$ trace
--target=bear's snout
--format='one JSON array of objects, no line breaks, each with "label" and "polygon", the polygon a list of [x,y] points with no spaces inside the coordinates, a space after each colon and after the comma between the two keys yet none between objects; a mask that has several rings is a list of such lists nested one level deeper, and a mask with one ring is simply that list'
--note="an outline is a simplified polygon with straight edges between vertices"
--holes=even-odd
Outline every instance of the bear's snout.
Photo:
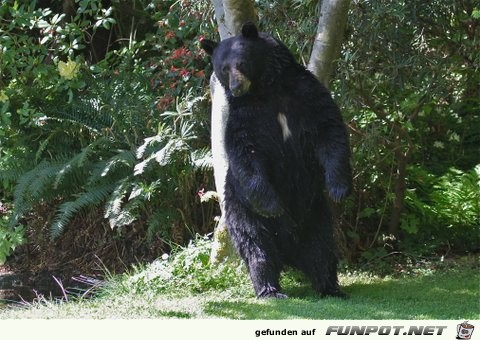
[{"label": "bear's snout", "polygon": [[242,73],[240,71],[236,69],[232,69],[229,79],[229,89],[231,93],[234,97],[239,97],[245,94],[249,91],[251,83],[251,81]]}]

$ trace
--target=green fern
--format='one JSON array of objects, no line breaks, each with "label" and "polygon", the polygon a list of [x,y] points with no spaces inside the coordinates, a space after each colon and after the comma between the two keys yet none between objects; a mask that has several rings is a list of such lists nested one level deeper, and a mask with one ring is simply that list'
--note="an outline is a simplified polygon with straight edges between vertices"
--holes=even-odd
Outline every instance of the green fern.
[{"label": "green fern", "polygon": [[63,163],[59,161],[53,162],[44,161],[33,169],[27,172],[19,178],[17,185],[14,192],[14,208],[12,216],[10,220],[10,225],[15,226],[24,213],[31,209],[32,206],[48,196],[50,197],[48,187],[50,187],[58,173],[63,168]]},{"label": "green fern", "polygon": [[112,150],[109,155],[97,155],[97,160],[90,165],[89,170],[89,176],[85,184],[88,187],[93,187],[97,185],[97,183],[102,183],[105,181],[116,181],[129,176],[132,174],[135,158],[133,151],[125,150],[117,150],[112,156]]},{"label": "green fern", "polygon": [[480,226],[480,164],[473,169],[467,172],[452,168],[444,175],[440,177],[438,181],[433,187],[434,190],[431,196],[434,205],[436,215],[440,219],[447,221],[454,225],[461,225]]},{"label": "green fern", "polygon": [[59,107],[54,107],[46,109],[47,117],[48,120],[54,120],[63,123],[70,123],[78,126],[82,128],[86,128],[95,135],[100,134],[105,129],[110,128],[113,124],[113,120],[111,116],[103,110],[98,107],[99,103],[95,100],[85,101],[81,100],[73,103],[69,106],[59,109]]},{"label": "green fern", "polygon": [[199,170],[204,172],[213,170],[212,156],[209,148],[202,148],[197,150],[193,150],[191,154],[191,162],[194,167]]},{"label": "green fern", "polygon": [[[42,110],[48,118],[44,121],[34,157],[40,163],[21,176],[15,190],[15,211],[10,224],[16,225],[20,218],[39,201],[50,202],[54,199],[61,201],[50,228],[50,233],[53,238],[60,236],[75,215],[92,206],[102,207],[112,229],[131,224],[140,217],[145,218],[154,233],[165,231],[165,237],[169,234],[168,230],[173,224],[186,223],[184,210],[190,209],[188,200],[195,199],[194,180],[183,183],[180,177],[195,178],[194,172],[207,166],[208,149],[197,150],[198,127],[195,122],[194,107],[203,97],[185,99],[177,101],[177,111],[154,117],[151,111],[156,98],[145,79],[136,78],[127,73],[101,79],[90,79],[85,91],[65,106],[64,98],[53,98]],[[157,127],[157,132],[145,127]]]},{"label": "green fern", "polygon": [[135,152],[128,150],[118,150],[116,155],[112,156],[106,163],[100,175],[104,177],[110,174],[111,172],[120,167],[132,168],[136,160],[135,156]]},{"label": "green fern", "polygon": [[81,150],[78,154],[74,155],[71,159],[66,162],[62,168],[58,173],[55,179],[53,188],[57,189],[61,182],[63,182],[68,174],[69,174],[75,169],[86,167],[88,167],[89,158],[95,157],[96,148],[100,146],[107,143],[108,139],[103,137],[97,139],[86,147]]},{"label": "green fern", "polygon": [[84,208],[104,202],[111,194],[115,188],[115,184],[108,183],[104,185],[80,194],[75,200],[62,203],[58,209],[56,216],[50,228],[50,234],[52,238],[55,238],[61,235],[61,234],[72,217]]},{"label": "green fern", "polygon": [[135,219],[136,214],[134,212],[136,206],[132,205],[123,207],[123,204],[131,187],[131,178],[126,178],[123,180],[119,181],[118,185],[113,191],[109,199],[105,205],[105,216],[109,221],[110,226],[112,229],[126,225],[131,224]]}]

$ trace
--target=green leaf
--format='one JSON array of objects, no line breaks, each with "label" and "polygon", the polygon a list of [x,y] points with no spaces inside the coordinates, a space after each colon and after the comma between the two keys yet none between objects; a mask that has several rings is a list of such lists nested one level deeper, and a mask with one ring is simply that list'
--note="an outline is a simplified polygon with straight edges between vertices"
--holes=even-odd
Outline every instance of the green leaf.
[{"label": "green leaf", "polygon": [[472,11],[472,18],[476,19],[480,19],[480,9],[476,8]]}]

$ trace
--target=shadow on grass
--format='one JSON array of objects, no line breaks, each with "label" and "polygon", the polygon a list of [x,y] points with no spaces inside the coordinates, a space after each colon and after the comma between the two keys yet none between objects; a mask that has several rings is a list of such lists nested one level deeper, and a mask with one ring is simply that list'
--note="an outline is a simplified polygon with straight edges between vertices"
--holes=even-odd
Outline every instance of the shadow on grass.
[{"label": "shadow on grass", "polygon": [[385,280],[371,283],[354,283],[343,288],[351,297],[347,300],[332,298],[321,299],[307,286],[285,286],[285,291],[291,298],[284,300],[257,300],[253,299],[239,302],[209,302],[204,307],[205,314],[233,319],[458,319],[480,319],[480,278],[478,274],[464,273],[458,271],[427,276]]},{"label": "shadow on grass", "polygon": [[158,311],[156,316],[159,317],[165,317],[181,319],[188,319],[192,318],[192,315],[189,313],[182,312],[176,311]]}]

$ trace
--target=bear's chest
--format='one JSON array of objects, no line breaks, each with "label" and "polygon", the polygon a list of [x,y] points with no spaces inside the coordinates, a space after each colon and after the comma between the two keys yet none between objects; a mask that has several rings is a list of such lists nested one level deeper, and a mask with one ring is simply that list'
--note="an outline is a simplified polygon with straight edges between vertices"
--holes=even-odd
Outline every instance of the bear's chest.
[{"label": "bear's chest", "polygon": [[309,132],[308,124],[304,123],[305,118],[300,115],[291,113],[295,112],[287,106],[280,103],[273,103],[267,102],[231,108],[226,129],[226,139],[237,145],[241,145],[248,146],[252,151],[259,152],[267,158],[287,158],[291,161],[294,158],[300,158],[304,159],[307,154],[311,152],[311,143],[307,142],[312,139]]},{"label": "bear's chest", "polygon": [[292,121],[288,119],[285,113],[260,106],[252,106],[230,112],[226,132],[226,139],[237,145],[243,145],[249,148],[254,152],[258,152],[267,157],[276,157],[288,151],[294,138],[295,129],[293,128]]}]

